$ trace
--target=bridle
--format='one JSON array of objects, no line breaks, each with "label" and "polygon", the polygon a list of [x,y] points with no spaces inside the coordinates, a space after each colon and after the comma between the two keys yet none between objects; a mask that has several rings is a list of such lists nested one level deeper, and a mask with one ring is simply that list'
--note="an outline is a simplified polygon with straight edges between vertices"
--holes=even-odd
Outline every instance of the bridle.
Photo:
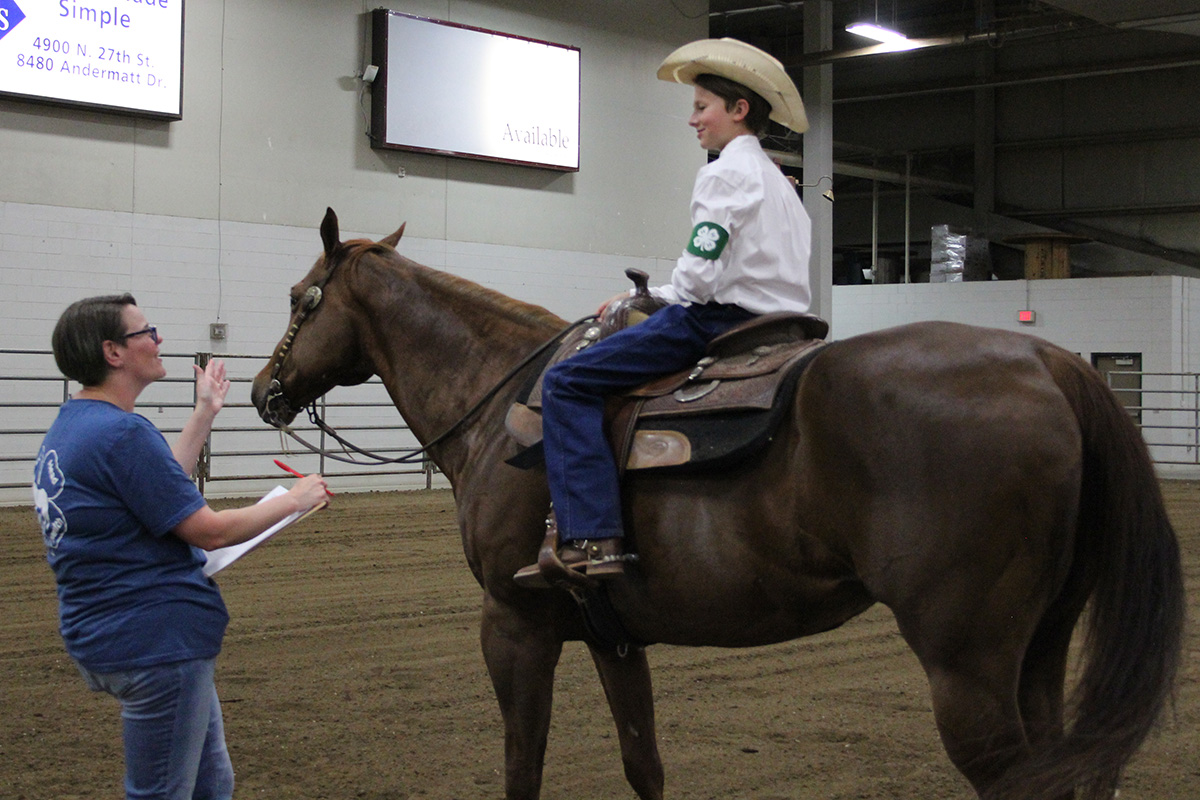
[{"label": "bridle", "polygon": [[348,441],[322,419],[315,400],[304,408],[311,424],[338,443],[347,455],[332,452],[306,441],[281,420],[281,415],[291,415],[292,410],[284,394],[278,377],[300,327],[322,301],[325,287],[341,261],[335,259],[323,276],[308,288],[299,300],[300,307],[281,344],[273,367],[264,400],[264,421],[283,432],[307,449],[332,460],[353,464],[364,464],[348,453],[353,453],[368,459],[375,464],[406,464],[424,460],[428,451],[454,434],[511,380],[574,329],[595,320],[595,315],[582,318],[564,329],[539,346],[517,364],[452,425],[422,447],[406,451],[395,457],[387,457],[356,445]]},{"label": "bridle", "polygon": [[[323,300],[323,290],[340,262],[335,260],[327,268],[324,274],[308,288],[298,302],[300,308],[284,337],[279,349],[270,377],[264,401],[264,421],[273,426],[282,430],[303,443],[281,420],[281,415],[290,416],[293,411],[283,393],[281,383],[278,378],[296,336],[302,324]],[[327,258],[332,259],[334,253],[330,253]],[[315,408],[315,400],[311,407]]]}]

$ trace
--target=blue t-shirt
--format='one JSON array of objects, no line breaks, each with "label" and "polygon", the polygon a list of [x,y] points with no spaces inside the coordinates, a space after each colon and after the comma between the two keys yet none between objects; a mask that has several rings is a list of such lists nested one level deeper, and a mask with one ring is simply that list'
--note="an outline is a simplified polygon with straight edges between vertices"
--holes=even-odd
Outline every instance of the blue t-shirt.
[{"label": "blue t-shirt", "polygon": [[114,672],[197,658],[217,656],[229,617],[215,582],[203,575],[204,553],[171,534],[172,529],[206,502],[173,455],[165,439],[149,420],[103,401],[71,399],[65,403],[45,437],[35,465],[33,487],[35,508],[47,547],[47,558],[56,578],[60,612],[60,630],[70,656],[94,672]]}]

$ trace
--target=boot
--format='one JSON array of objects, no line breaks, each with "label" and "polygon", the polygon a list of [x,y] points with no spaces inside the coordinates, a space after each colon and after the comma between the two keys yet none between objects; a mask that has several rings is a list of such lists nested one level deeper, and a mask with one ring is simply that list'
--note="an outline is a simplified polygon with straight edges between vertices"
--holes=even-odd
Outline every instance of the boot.
[{"label": "boot", "polygon": [[623,555],[623,541],[620,537],[595,540],[573,540],[559,545],[559,536],[556,517],[552,508],[546,520],[546,533],[537,561],[518,570],[513,577],[515,582],[527,588],[546,588],[553,584],[566,584],[584,588],[588,583],[588,578],[604,580],[624,575],[624,561],[635,557]]},{"label": "boot", "polygon": [[559,544],[559,536],[556,517],[552,507],[545,521],[545,535],[535,563],[520,568],[513,576],[514,582],[526,588],[548,588],[555,584],[586,585],[587,581],[581,569],[584,565],[584,557],[582,553],[573,556],[573,562],[570,566],[563,563],[558,554]]}]

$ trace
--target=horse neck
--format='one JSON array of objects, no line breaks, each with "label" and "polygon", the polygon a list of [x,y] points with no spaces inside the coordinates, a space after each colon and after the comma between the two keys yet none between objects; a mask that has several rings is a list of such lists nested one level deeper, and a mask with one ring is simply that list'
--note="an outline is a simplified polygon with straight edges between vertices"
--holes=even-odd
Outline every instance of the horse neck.
[{"label": "horse neck", "polygon": [[[402,259],[401,270],[378,271],[377,279],[368,283],[359,300],[368,307],[369,330],[362,335],[371,358],[394,403],[420,442],[424,445],[454,425],[518,363],[565,325],[564,321],[541,308],[513,300],[469,281]],[[515,380],[467,426],[499,431],[509,404],[507,399],[521,387]],[[432,451],[442,470],[453,477],[453,464],[440,462],[471,458],[469,442],[482,438],[467,436]]]}]

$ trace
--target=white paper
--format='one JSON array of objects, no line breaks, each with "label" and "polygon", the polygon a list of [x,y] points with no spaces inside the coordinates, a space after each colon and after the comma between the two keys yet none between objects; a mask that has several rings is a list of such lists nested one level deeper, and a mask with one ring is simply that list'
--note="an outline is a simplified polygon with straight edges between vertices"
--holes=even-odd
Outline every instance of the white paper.
[{"label": "white paper", "polygon": [[[308,513],[308,508],[291,514],[246,542],[206,552],[206,563],[203,568],[204,576],[211,576],[228,566],[282,529],[298,519]],[[257,502],[262,502],[288,492],[283,486],[277,486]]]}]

